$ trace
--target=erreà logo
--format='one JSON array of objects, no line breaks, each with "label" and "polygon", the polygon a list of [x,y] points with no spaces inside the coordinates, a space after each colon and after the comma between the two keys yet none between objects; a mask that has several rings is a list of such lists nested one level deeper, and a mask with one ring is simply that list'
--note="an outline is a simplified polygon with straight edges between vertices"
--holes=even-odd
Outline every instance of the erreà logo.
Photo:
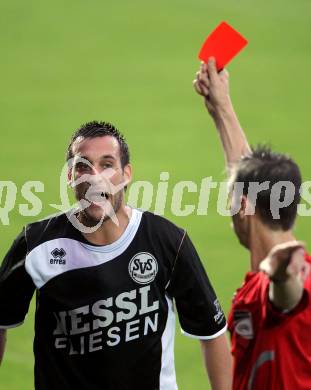
[{"label": "erre\u00e0 logo", "polygon": [[52,251],[51,252],[52,257],[53,255],[53,259],[50,259],[50,264],[58,264],[62,265],[66,264],[66,260],[64,258],[66,254],[65,250],[62,248],[60,249],[56,248]]},{"label": "erre\u00e0 logo", "polygon": [[140,284],[147,284],[153,281],[157,274],[158,270],[158,266],[157,261],[154,256],[147,252],[140,252],[135,255],[129,262],[129,273],[132,279],[136,282]]}]

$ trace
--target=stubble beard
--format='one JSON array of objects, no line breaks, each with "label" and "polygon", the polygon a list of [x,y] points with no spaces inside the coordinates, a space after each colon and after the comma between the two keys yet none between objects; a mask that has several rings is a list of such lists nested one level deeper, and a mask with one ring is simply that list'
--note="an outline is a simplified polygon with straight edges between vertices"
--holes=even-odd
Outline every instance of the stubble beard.
[{"label": "stubble beard", "polygon": [[101,227],[103,223],[104,223],[110,220],[113,215],[113,212],[116,216],[122,205],[124,195],[123,194],[121,190],[120,192],[115,195],[114,196],[111,200],[108,200],[111,204],[113,211],[111,209],[111,212],[103,217],[97,218],[90,213],[89,213],[87,209],[82,210],[78,212],[78,218],[83,225],[90,228],[95,226],[101,222]]}]

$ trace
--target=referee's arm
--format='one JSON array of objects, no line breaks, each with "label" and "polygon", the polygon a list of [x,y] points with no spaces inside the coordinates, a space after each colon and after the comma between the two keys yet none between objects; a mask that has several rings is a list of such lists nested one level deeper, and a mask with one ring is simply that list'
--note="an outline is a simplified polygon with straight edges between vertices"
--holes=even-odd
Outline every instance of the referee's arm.
[{"label": "referee's arm", "polygon": [[244,132],[240,124],[232,104],[229,92],[229,74],[225,69],[218,74],[216,67],[215,60],[211,59],[207,64],[202,64],[199,72],[197,72],[194,82],[194,87],[197,93],[204,97],[206,107],[214,122],[220,136],[225,156],[228,173],[237,161],[243,156],[249,154],[251,150]]}]

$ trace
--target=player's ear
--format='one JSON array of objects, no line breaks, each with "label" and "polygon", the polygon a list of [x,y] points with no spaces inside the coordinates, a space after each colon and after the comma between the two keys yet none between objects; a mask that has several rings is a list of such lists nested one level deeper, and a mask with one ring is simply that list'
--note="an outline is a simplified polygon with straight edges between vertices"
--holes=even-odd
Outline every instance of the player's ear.
[{"label": "player's ear", "polygon": [[255,207],[251,200],[249,198],[244,195],[242,197],[241,208],[243,208],[244,217],[247,216],[253,216],[255,213]]},{"label": "player's ear", "polygon": [[126,183],[130,183],[132,180],[132,168],[131,164],[126,164],[123,169],[123,174],[124,180]]},{"label": "player's ear", "polygon": [[244,219],[247,214],[249,201],[245,195],[242,195],[240,199],[240,212],[239,210],[240,218],[243,219]]}]

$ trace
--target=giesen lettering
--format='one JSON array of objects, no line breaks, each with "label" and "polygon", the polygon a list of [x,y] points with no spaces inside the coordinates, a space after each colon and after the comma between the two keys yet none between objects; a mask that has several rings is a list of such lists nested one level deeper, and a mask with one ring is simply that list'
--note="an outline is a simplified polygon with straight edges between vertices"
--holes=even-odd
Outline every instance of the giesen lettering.
[{"label": "giesen lettering", "polygon": [[[150,285],[126,292],[120,293],[116,298],[112,297],[96,301],[93,305],[87,305],[72,310],[53,313],[57,322],[57,326],[53,333],[55,337],[55,348],[60,349],[66,349],[69,355],[90,353],[103,349],[106,345],[113,348],[122,342],[129,342],[138,338],[147,336],[150,332],[156,332],[158,328],[158,317],[159,301],[155,301],[149,304]],[[118,324],[118,326],[110,326],[113,324]]]}]

